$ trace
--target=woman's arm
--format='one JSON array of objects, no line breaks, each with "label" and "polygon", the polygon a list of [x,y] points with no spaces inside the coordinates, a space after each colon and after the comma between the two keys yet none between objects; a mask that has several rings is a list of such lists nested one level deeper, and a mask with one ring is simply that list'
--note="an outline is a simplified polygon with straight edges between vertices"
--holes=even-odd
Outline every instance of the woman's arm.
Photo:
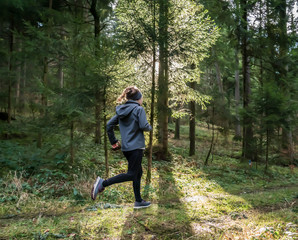
[{"label": "woman's arm", "polygon": [[152,130],[152,126],[149,124],[147,120],[145,111],[143,107],[139,107],[139,115],[138,113],[139,119],[139,128],[144,131],[150,131]]},{"label": "woman's arm", "polygon": [[107,124],[107,131],[109,139],[109,140],[111,144],[112,145],[118,142],[118,141],[115,136],[114,131],[114,126],[118,125],[119,121],[118,120],[118,116],[116,115],[114,115],[109,121]]}]

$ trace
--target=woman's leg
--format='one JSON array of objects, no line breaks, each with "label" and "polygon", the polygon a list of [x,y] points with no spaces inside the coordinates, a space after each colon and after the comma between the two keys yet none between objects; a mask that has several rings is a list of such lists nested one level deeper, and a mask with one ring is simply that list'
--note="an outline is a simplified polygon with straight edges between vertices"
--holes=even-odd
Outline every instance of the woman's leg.
[{"label": "woman's leg", "polygon": [[142,200],[140,192],[141,180],[142,175],[143,171],[142,173],[142,167],[137,175],[136,173],[134,180],[133,181],[133,187],[134,191],[135,199],[137,202],[141,202]]},{"label": "woman's leg", "polygon": [[136,201],[141,202],[142,200],[141,196],[140,195],[140,189],[142,172],[142,168],[141,164],[142,162],[143,150],[141,149],[137,149],[132,151],[123,152],[128,161],[128,171],[127,173],[123,173],[108,179],[103,182],[103,187],[105,187],[118,183],[129,181],[133,181],[133,187]]}]

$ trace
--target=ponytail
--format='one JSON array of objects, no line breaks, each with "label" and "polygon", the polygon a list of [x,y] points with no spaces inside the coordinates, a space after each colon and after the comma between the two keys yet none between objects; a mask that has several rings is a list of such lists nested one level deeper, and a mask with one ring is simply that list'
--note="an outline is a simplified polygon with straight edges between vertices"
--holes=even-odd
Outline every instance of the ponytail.
[{"label": "ponytail", "polygon": [[117,103],[122,103],[126,97],[126,90],[127,89],[123,90],[122,94],[117,98]]},{"label": "ponytail", "polygon": [[122,94],[117,98],[117,103],[121,103],[125,100],[138,100],[134,98],[136,98],[136,96],[140,98],[142,98],[138,96],[142,96],[140,91],[137,87],[133,86],[131,86],[127,87],[127,88],[123,90]]}]

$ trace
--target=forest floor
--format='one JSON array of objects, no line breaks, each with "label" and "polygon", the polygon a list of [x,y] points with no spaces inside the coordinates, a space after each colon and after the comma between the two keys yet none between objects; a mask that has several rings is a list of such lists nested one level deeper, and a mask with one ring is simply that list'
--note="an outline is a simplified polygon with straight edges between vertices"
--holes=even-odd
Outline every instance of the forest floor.
[{"label": "forest floor", "polygon": [[[270,166],[268,172],[264,174],[264,166],[260,163],[257,168],[254,162],[251,169],[246,163],[240,165],[239,154],[240,145],[230,139],[218,138],[214,152],[207,167],[202,166],[209,148],[210,132],[204,127],[198,127],[197,155],[193,157],[187,157],[188,143],[186,133],[182,128],[182,140],[170,139],[171,162],[153,161],[152,180],[151,186],[145,186],[145,170],[143,176],[142,187],[144,196],[152,202],[152,206],[145,209],[133,210],[133,195],[131,183],[118,184],[108,188],[94,202],[90,200],[90,190],[97,173],[104,173],[100,170],[88,174],[84,172],[59,180],[52,175],[47,180],[40,178],[40,185],[29,178],[25,178],[18,174],[11,173],[1,180],[0,209],[0,239],[297,239],[298,185],[296,169],[292,171],[288,167]],[[114,175],[125,171],[127,166],[121,152],[110,154],[110,175]],[[144,171],[146,167],[146,158],[144,157]],[[105,164],[101,163],[101,170]]]}]

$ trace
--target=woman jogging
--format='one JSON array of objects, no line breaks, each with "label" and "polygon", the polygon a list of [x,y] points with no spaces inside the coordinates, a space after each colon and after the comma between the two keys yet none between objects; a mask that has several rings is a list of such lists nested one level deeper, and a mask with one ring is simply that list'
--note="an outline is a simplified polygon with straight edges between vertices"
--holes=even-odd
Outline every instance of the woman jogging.
[{"label": "woman jogging", "polygon": [[92,200],[95,200],[98,193],[102,192],[107,187],[114,184],[128,181],[132,181],[135,199],[134,208],[140,208],[149,207],[151,203],[146,201],[141,198],[140,189],[141,184],[142,168],[141,164],[142,162],[143,151],[145,147],[144,131],[151,131],[152,129],[151,125],[147,121],[145,112],[142,106],[143,98],[139,89],[135,87],[127,87],[120,96],[116,102],[122,102],[125,98],[126,103],[116,107],[116,114],[110,120],[107,125],[107,129],[109,140],[112,145],[112,149],[116,150],[120,148],[120,143],[116,138],[114,132],[114,126],[119,125],[122,140],[121,149],[128,162],[128,169],[127,173],[123,173],[105,180],[99,177],[97,177],[91,192],[91,196]]}]

